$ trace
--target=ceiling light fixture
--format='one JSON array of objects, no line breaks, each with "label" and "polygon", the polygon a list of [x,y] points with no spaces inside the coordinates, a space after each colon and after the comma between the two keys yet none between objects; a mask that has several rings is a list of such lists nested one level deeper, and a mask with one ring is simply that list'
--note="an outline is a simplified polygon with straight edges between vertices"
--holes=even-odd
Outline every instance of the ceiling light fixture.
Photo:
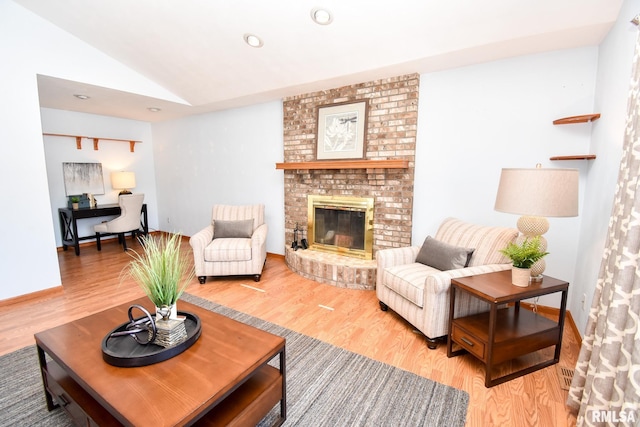
[{"label": "ceiling light fixture", "polygon": [[253,34],[247,34],[249,33],[243,35],[243,37],[245,41],[248,45],[252,47],[259,48],[263,46],[264,44],[262,40],[257,36]]},{"label": "ceiling light fixture", "polygon": [[76,94],[72,95],[75,96],[75,97],[82,100],[86,100],[90,98],[89,96],[81,94]]},{"label": "ceiling light fixture", "polygon": [[311,10],[311,17],[313,21],[320,25],[329,25],[333,20],[332,14],[326,9],[320,8],[315,8]]},{"label": "ceiling light fixture", "polygon": [[161,110],[160,108],[156,107],[149,107],[148,110],[152,112],[160,112]]}]

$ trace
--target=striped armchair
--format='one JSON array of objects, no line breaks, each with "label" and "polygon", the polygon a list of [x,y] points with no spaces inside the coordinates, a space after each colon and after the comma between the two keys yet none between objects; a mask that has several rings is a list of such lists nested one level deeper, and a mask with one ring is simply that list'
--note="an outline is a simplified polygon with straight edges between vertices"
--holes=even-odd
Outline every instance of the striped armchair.
[{"label": "striped armchair", "polygon": [[[436,349],[437,341],[448,335],[448,326],[450,306],[450,287],[452,278],[474,275],[510,269],[511,265],[508,259],[498,251],[516,238],[518,231],[512,228],[480,226],[452,218],[446,218],[434,236],[436,240],[450,245],[474,250],[466,268],[443,271],[415,261],[421,248],[417,246],[379,250],[376,255],[377,265],[376,290],[381,309],[386,312],[389,307],[426,335],[429,349]],[[487,304],[464,293],[456,297],[456,317],[489,310]]]},{"label": "striped armchair", "polygon": [[212,222],[205,228],[192,236],[189,241],[193,251],[196,276],[201,284],[205,284],[206,276],[252,275],[257,283],[260,279],[266,259],[266,239],[268,227],[264,220],[264,204],[240,206],[218,205],[212,207]]}]

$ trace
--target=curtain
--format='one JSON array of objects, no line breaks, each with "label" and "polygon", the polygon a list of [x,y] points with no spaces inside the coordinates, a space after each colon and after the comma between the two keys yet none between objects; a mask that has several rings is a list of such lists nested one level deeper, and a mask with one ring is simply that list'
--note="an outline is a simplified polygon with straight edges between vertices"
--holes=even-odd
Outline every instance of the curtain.
[{"label": "curtain", "polygon": [[640,92],[640,37],[636,42],[622,157],[605,247],[598,279],[583,341],[566,405],[577,413],[577,426],[640,426],[640,332],[639,328],[640,304],[640,191],[639,183],[640,169]]}]

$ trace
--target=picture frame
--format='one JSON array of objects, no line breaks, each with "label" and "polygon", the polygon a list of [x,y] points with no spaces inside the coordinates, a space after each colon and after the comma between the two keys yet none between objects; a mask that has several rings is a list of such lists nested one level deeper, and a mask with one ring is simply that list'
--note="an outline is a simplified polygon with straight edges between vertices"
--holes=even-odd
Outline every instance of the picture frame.
[{"label": "picture frame", "polygon": [[327,105],[318,107],[317,122],[317,133],[316,156],[317,160],[338,159],[364,159],[365,139],[367,127],[368,101],[358,101]]},{"label": "picture frame", "polygon": [[104,194],[104,187],[102,165],[101,163],[81,163],[65,162],[62,164],[63,172],[63,177],[66,196],[80,195],[85,193],[96,194]]}]

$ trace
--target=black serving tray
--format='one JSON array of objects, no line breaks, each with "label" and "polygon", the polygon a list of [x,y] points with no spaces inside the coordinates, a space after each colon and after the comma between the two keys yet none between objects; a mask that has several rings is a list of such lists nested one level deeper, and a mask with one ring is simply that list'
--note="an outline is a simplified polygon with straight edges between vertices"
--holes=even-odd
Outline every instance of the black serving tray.
[{"label": "black serving tray", "polygon": [[[201,325],[199,317],[192,313],[179,311],[177,315],[185,317],[185,326],[187,333],[187,339],[181,343],[172,347],[166,348],[152,343],[145,345],[139,344],[130,335],[110,337],[111,333],[125,331],[127,326],[131,322],[126,322],[116,328],[107,334],[102,342],[102,348],[103,360],[112,365],[120,367],[136,367],[149,365],[164,361],[173,357],[183,352],[196,342],[201,334]],[[137,320],[145,316],[143,316],[134,320]]]}]

